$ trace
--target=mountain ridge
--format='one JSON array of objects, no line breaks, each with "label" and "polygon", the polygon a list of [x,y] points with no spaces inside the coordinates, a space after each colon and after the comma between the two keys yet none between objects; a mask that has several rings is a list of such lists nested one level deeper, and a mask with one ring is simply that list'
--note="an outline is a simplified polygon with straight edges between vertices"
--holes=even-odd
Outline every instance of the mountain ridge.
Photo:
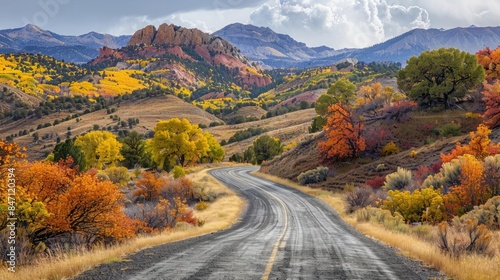
[{"label": "mountain ridge", "polygon": [[29,24],[24,27],[0,30],[0,53],[23,52],[36,53],[50,55],[57,59],[77,63],[85,63],[95,57],[99,54],[99,49],[105,46],[112,48],[119,48],[124,46],[131,37],[127,35],[117,36],[92,32],[76,36],[62,35],[46,30],[32,24]]},{"label": "mountain ridge", "polygon": [[212,34],[221,37],[237,47],[250,59],[255,61],[259,61],[268,66],[273,67],[280,67],[290,65],[294,63],[308,61],[320,57],[327,57],[338,53],[334,49],[324,46],[309,48],[305,43],[297,41],[288,35],[277,33],[268,27],[258,27],[253,25],[237,23],[233,23]]}]

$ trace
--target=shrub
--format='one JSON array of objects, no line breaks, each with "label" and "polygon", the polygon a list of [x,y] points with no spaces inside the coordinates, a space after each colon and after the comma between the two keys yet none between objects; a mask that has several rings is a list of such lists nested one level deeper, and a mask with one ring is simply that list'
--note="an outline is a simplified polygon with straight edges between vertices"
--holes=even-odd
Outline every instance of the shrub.
[{"label": "shrub", "polygon": [[178,165],[174,167],[172,172],[174,179],[177,179],[185,176],[185,172],[183,168],[180,166]]},{"label": "shrub", "polygon": [[427,177],[422,184],[422,188],[426,188],[432,186],[438,188],[443,187],[443,192],[446,193],[453,186],[457,186],[461,184],[460,176],[461,174],[462,165],[459,159],[455,159],[450,162],[443,164],[440,170],[440,172],[432,176]]},{"label": "shrub", "polygon": [[125,167],[117,167],[113,166],[108,168],[104,171],[107,175],[110,181],[120,186],[125,186],[128,182],[130,179],[130,174],[128,173],[128,169]]},{"label": "shrub", "polygon": [[386,164],[378,164],[375,169],[376,172],[381,172],[387,170],[386,166],[384,165]]},{"label": "shrub", "polygon": [[385,145],[381,152],[383,156],[387,156],[396,154],[400,152],[400,150],[398,146],[392,141]]},{"label": "shrub", "polygon": [[345,210],[349,213],[352,213],[357,210],[360,209],[364,208],[370,205],[374,200],[375,199],[374,194],[372,189],[366,186],[362,187],[358,187],[353,191],[348,193],[346,197],[347,205],[347,209]]},{"label": "shrub", "polygon": [[209,204],[203,201],[198,202],[195,206],[195,209],[198,211],[202,211],[207,209],[209,205],[207,205]]},{"label": "shrub", "polygon": [[491,243],[492,235],[485,225],[478,225],[477,219],[467,220],[467,223],[463,226],[457,226],[451,227],[445,222],[438,225],[437,242],[440,249],[445,253],[457,258],[465,254],[472,253],[486,255],[490,255],[493,253],[489,251],[489,246]]},{"label": "shrub", "polygon": [[444,218],[443,210],[444,210],[443,198],[439,190],[432,188],[428,188],[414,191],[415,192],[392,190],[388,191],[389,196],[383,203],[382,207],[380,208],[388,210],[393,214],[397,212],[401,215],[406,222],[424,222],[424,221],[433,223],[442,221]]},{"label": "shrub", "polygon": [[384,189],[387,190],[401,190],[411,186],[412,184],[412,175],[410,170],[399,167],[398,167],[396,172],[390,174],[386,176],[386,179],[384,185]]},{"label": "shrub", "polygon": [[386,179],[386,176],[379,176],[375,178],[370,180],[367,180],[366,183],[368,185],[374,189],[378,189],[385,185],[384,184],[384,183]]},{"label": "shrub", "polygon": [[465,225],[467,221],[475,219],[477,220],[478,225],[485,225],[488,229],[493,230],[500,230],[500,196],[497,196],[490,199],[484,204],[474,208],[475,209],[462,216],[458,221]]},{"label": "shrub", "polygon": [[443,125],[435,129],[435,130],[440,136],[444,137],[457,136],[461,134],[461,132],[462,126],[452,121],[451,123]]},{"label": "shrub", "polygon": [[328,171],[327,167],[320,166],[315,169],[310,170],[302,173],[297,177],[297,181],[301,184],[304,185],[318,183],[326,180]]}]

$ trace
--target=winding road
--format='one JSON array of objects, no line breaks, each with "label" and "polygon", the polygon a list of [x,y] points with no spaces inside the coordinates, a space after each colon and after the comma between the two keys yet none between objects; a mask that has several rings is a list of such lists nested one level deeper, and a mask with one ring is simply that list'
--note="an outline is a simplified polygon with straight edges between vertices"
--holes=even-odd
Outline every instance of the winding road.
[{"label": "winding road", "polygon": [[360,234],[342,221],[330,207],[316,199],[300,192],[254,176],[250,174],[257,167],[232,167],[210,171],[212,175],[245,198],[248,205],[240,221],[228,230],[144,250],[127,257],[130,261],[102,265],[81,275],[76,279],[385,279],[428,279],[430,275],[435,276],[436,272],[420,267],[417,263],[399,255],[395,250],[374,241]]}]

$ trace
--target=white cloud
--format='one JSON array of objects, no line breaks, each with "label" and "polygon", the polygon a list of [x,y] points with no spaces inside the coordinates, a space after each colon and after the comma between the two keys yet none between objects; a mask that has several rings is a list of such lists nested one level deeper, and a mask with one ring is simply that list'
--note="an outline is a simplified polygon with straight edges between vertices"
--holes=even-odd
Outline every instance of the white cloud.
[{"label": "white cloud", "polygon": [[287,33],[300,40],[306,41],[312,45],[329,45],[337,48],[346,47],[363,47],[381,42],[414,28],[429,28],[430,24],[429,14],[425,9],[417,6],[405,6],[397,4],[390,4],[385,0],[324,0],[312,1],[280,0],[268,2],[253,12],[250,17],[253,24],[272,27],[279,32]]}]

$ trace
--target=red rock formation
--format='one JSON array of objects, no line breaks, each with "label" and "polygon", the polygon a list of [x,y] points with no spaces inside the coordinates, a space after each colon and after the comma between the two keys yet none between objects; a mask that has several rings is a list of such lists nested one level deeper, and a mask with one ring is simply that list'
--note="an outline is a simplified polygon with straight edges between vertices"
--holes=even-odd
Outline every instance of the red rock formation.
[{"label": "red rock formation", "polygon": [[139,44],[151,45],[156,35],[156,29],[153,25],[149,25],[144,28],[137,31],[135,33],[131,38],[128,43],[127,45],[130,46],[141,45]]}]

